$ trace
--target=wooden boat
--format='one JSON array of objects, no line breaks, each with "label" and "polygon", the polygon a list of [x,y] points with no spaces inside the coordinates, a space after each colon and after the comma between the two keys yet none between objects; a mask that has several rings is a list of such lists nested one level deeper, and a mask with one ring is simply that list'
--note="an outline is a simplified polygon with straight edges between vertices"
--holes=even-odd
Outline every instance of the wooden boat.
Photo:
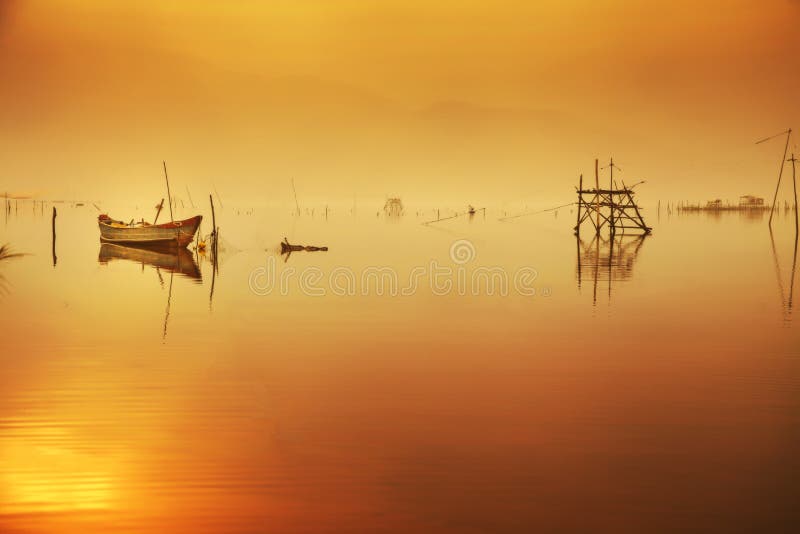
[{"label": "wooden boat", "polygon": [[198,281],[202,280],[200,271],[191,253],[183,247],[169,251],[123,246],[110,243],[102,243],[97,261],[102,264],[106,264],[114,260],[126,260],[138,263],[142,265],[149,265],[157,269],[182,275]]},{"label": "wooden boat", "polygon": [[98,218],[101,242],[132,246],[170,248],[184,248],[192,241],[202,219],[200,215],[184,220],[160,224],[152,224],[145,222],[134,222],[128,223],[114,220],[105,214],[101,214]]}]

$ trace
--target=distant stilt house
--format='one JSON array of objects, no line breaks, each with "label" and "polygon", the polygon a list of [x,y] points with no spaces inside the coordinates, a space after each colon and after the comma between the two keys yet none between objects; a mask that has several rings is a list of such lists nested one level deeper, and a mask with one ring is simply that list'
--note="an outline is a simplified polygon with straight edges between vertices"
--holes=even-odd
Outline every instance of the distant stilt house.
[{"label": "distant stilt house", "polygon": [[384,212],[388,215],[393,216],[397,216],[402,215],[404,210],[402,202],[399,197],[391,197],[386,200],[384,207]]},{"label": "distant stilt house", "polygon": [[678,207],[678,211],[708,211],[712,212],[729,211],[754,212],[760,213],[769,209],[763,198],[752,195],[744,195],[740,197],[737,205],[731,205],[730,202],[725,203],[720,199],[711,200],[707,201],[705,205],[697,204],[693,205],[685,204]]},{"label": "distant stilt house", "polygon": [[739,202],[739,207],[748,209],[749,208],[756,208],[760,209],[765,207],[763,198],[750,195],[745,195],[740,197]]}]

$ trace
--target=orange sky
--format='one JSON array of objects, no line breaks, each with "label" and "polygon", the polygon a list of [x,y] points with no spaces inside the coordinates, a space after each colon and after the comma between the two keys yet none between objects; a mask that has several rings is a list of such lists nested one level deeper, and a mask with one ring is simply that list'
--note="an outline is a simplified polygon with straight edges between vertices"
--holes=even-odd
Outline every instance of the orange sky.
[{"label": "orange sky", "polygon": [[150,199],[161,196],[160,161],[165,158],[176,181],[202,192],[216,185],[222,195],[243,202],[256,198],[291,201],[290,177],[295,177],[301,196],[311,199],[366,197],[397,193],[414,202],[542,201],[568,200],[579,172],[591,173],[593,157],[614,155],[629,182],[648,179],[643,195],[676,199],[732,198],[750,192],[771,197],[782,142],[754,147],[754,140],[800,123],[797,97],[800,86],[800,3],[796,0],[733,0],[705,2],[557,1],[438,2],[382,0],[239,1],[224,4],[207,0],[187,3],[83,0],[5,0],[0,9],[0,97],[6,104],[0,118],[0,187],[14,193],[35,192],[45,197]]}]

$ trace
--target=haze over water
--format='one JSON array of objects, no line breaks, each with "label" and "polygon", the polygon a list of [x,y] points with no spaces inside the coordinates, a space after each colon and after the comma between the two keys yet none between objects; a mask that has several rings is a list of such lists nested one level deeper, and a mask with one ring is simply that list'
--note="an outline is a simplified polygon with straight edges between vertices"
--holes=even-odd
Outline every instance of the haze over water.
[{"label": "haze over water", "polygon": [[[177,266],[149,256],[126,258],[100,248],[94,208],[58,205],[55,267],[51,254],[50,207],[34,214],[30,204],[4,222],[2,240],[31,255],[1,262],[0,331],[0,532],[518,532],[566,530],[761,531],[781,529],[797,522],[800,428],[800,331],[789,305],[794,232],[791,213],[778,213],[772,246],[765,218],[656,213],[655,206],[643,212],[654,233],[645,239],[620,238],[609,266],[607,244],[576,242],[570,208],[500,223],[501,208],[425,227],[412,205],[401,219],[376,215],[379,206],[295,216],[291,208],[225,207],[216,212],[225,246],[216,276],[202,256]],[[415,266],[430,269],[431,262],[452,269],[452,290],[435,292],[426,273],[411,294],[380,294],[376,286],[362,287],[360,275],[372,267],[391,267],[403,291]],[[511,277],[525,267],[535,270],[532,296],[510,287],[504,297],[485,286],[459,294],[459,271],[469,279],[481,267],[497,267]],[[335,294],[328,281],[337,267],[356,274],[357,294]],[[280,256],[278,244],[285,235],[292,243],[329,246],[330,250]],[[252,280],[273,268],[278,279],[294,268],[285,291]],[[316,267],[323,277],[304,289],[298,277]],[[151,217],[132,206],[118,217]],[[308,295],[308,287],[326,289],[323,296]]]},{"label": "haze over water", "polygon": [[[186,533],[191,534],[434,532],[800,532],[800,347],[796,314],[797,234],[787,203],[796,202],[788,158],[800,154],[797,138],[800,41],[798,0],[379,0],[158,0],[0,0],[0,206],[13,205],[0,215],[0,534]],[[176,220],[203,215],[202,236],[211,233],[211,197],[222,237],[218,254],[187,249],[178,254],[99,244],[98,215],[151,222],[160,197],[174,200]],[[576,186],[587,188],[634,187],[651,237],[574,235]],[[780,206],[771,234],[763,210],[735,211],[741,197]],[[716,201],[720,212],[677,212],[676,203]],[[169,235],[171,228],[127,230],[110,222],[106,234]],[[383,203],[396,195],[406,204],[403,217],[387,217]],[[280,253],[282,241],[329,250]],[[785,171],[775,194],[778,163]],[[610,204],[628,194],[607,193]]]}]

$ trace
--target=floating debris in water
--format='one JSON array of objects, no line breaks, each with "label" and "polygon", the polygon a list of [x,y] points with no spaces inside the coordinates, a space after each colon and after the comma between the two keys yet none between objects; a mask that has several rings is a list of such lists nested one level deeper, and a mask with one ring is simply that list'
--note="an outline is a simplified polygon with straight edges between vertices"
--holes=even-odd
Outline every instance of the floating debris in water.
[{"label": "floating debris in water", "polygon": [[321,247],[313,246],[293,245],[289,243],[287,238],[285,237],[281,244],[281,254],[290,253],[294,251],[328,251],[328,247],[326,246]]}]

